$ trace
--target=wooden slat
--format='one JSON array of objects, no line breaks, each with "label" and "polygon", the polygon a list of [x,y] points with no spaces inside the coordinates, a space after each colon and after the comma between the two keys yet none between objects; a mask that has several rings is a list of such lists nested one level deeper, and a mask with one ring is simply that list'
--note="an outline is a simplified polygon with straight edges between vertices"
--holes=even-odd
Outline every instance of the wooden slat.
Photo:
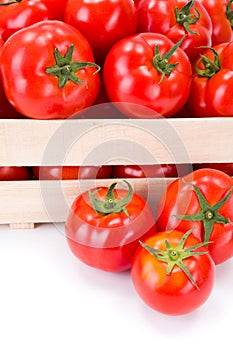
[{"label": "wooden slat", "polygon": [[[60,222],[65,222],[70,205],[78,194],[95,186],[107,186],[112,183],[112,179],[103,180],[85,180],[81,181],[75,180],[51,181],[10,181],[0,182],[0,205],[1,211],[0,220],[0,224],[14,224],[15,229],[18,224],[31,223]],[[151,205],[154,211],[159,198],[166,185],[172,181],[172,179],[131,179],[130,181],[135,191],[144,197]]]},{"label": "wooden slat", "polygon": [[0,120],[0,165],[14,165],[18,166],[27,165],[78,165],[119,164],[136,163],[140,164],[163,163],[184,163],[189,162],[193,163],[210,162],[233,162],[233,140],[232,136],[233,126],[233,118],[182,118],[170,119],[156,120],[137,120],[131,119],[113,120],[109,119],[83,120],[55,120],[51,121],[31,120]]}]

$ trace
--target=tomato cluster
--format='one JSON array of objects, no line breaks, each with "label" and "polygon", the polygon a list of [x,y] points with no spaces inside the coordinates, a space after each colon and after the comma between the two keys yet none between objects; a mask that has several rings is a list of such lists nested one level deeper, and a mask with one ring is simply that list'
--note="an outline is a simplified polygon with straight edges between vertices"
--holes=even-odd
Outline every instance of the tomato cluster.
[{"label": "tomato cluster", "polygon": [[0,94],[1,100],[0,117],[22,117],[38,119],[55,119],[81,117],[80,111],[99,102],[107,102],[115,104],[124,117],[149,118],[188,116],[198,117],[233,116],[233,103],[231,97],[233,79],[232,52],[233,48],[232,39],[233,7],[232,0],[219,0],[214,2],[209,0],[96,0],[62,0],[58,2],[54,0],[0,0],[0,67],[1,79]]},{"label": "tomato cluster", "polygon": [[150,202],[133,191],[131,184],[123,179],[128,188],[115,188],[120,183],[116,181],[109,187],[96,187],[82,193],[75,199],[70,209],[65,225],[65,232],[68,245],[71,251],[80,261],[94,268],[112,272],[118,272],[130,269],[133,284],[140,298],[152,308],[162,313],[176,315],[192,312],[204,304],[213,291],[215,280],[215,266],[225,262],[233,257],[233,230],[232,226],[233,218],[231,209],[233,205],[233,178],[217,169],[204,168],[193,171],[172,181],[170,185],[166,188],[157,205],[153,203],[154,197]]},{"label": "tomato cluster", "polygon": [[[125,118],[198,117],[233,117],[233,102],[231,94],[233,83],[232,42],[233,0],[219,0],[214,2],[209,0],[87,0],[0,0],[0,118],[60,119],[89,117],[86,108],[99,103],[112,103]],[[65,228],[67,243],[73,254],[85,264],[107,271],[122,271],[130,269],[134,287],[144,302],[154,309],[166,314],[175,315],[190,312],[203,305],[213,290],[215,279],[215,266],[232,258],[233,250],[232,208],[233,204],[233,179],[226,173],[215,169],[213,163],[210,169],[199,169],[189,173],[183,168],[184,174],[167,187],[156,208],[151,208],[146,199],[134,192],[131,184],[127,181],[122,182],[128,188],[116,188],[118,183],[114,182],[110,187],[94,188],[81,194],[75,199],[66,221]],[[139,167],[135,165],[130,167],[36,167],[32,169],[34,178],[47,179],[67,179],[92,177],[153,177],[162,176],[178,176],[172,165]],[[28,179],[28,168],[0,167],[1,179]]]}]

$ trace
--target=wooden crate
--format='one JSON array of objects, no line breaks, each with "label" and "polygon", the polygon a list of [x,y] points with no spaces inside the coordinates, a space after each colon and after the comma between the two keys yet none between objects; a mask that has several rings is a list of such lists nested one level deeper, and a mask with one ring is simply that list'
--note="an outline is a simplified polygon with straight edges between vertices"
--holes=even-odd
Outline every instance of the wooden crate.
[{"label": "wooden crate", "polygon": [[[148,120],[122,119],[56,120],[48,121],[24,119],[20,120],[12,120],[8,119],[0,120],[0,166],[67,165],[133,164],[174,163],[233,162],[233,118],[173,118],[168,119]],[[10,224],[12,228],[24,227],[33,228],[35,223],[56,222],[64,222],[67,216],[68,210],[75,197],[82,191],[97,185],[109,185],[113,179],[100,180],[24,181],[0,182],[0,224]],[[159,197],[167,184],[175,179],[151,179],[134,179],[130,180],[135,190],[147,199],[153,208],[155,208]]]}]

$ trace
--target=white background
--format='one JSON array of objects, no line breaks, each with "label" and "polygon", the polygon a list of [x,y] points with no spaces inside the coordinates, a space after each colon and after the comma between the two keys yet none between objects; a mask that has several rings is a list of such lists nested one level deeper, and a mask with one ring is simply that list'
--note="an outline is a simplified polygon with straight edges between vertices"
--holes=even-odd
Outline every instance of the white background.
[{"label": "white background", "polygon": [[216,283],[212,294],[205,304],[193,313],[181,316],[166,316],[154,311],[145,305],[137,295],[133,287],[129,272],[117,273],[109,273],[93,269],[78,261],[69,250],[64,237],[64,225],[42,224],[31,230],[12,230],[6,225],[0,225],[0,349],[5,350],[14,350],[18,349],[29,350],[71,350],[76,349],[89,350],[140,349],[157,349],[162,346],[162,349],[194,349],[215,346],[224,346],[232,343],[233,331],[232,327],[233,311],[233,259],[217,267]]}]

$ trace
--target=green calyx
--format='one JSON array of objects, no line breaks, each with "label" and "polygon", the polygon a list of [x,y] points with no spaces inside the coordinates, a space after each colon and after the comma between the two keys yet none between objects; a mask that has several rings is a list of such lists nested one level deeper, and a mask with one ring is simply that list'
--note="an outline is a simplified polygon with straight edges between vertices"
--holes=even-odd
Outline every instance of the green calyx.
[{"label": "green calyx", "polygon": [[[221,66],[219,56],[217,52],[214,48],[202,46],[202,48],[210,49],[213,52],[214,56],[213,60],[211,60],[207,57],[203,55],[201,55],[200,59],[197,61],[196,66],[196,71],[198,75],[203,77],[210,78],[216,74],[221,68]],[[198,65],[201,61],[205,69],[199,69]]]},{"label": "green calyx", "polygon": [[4,3],[0,3],[0,6],[8,6],[8,5],[20,3],[22,0],[14,0]]},{"label": "green calyx", "polygon": [[185,248],[184,247],[187,238],[191,233],[194,229],[191,229],[185,233],[181,239],[176,247],[172,247],[168,241],[169,240],[165,240],[166,250],[155,249],[144,243],[140,241],[140,244],[153,256],[160,261],[167,263],[166,274],[169,275],[172,271],[175,266],[178,266],[186,275],[190,280],[193,285],[199,290],[199,287],[188,269],[185,265],[183,261],[188,258],[197,255],[203,255],[207,253],[207,251],[198,251],[197,249],[207,245],[205,243],[201,243]]},{"label": "green calyx", "polygon": [[229,21],[232,28],[233,28],[233,9],[232,11],[231,6],[233,2],[233,0],[230,0],[227,5],[226,12],[226,16],[228,20]]},{"label": "green calyx", "polygon": [[[193,31],[188,27],[192,24],[195,24],[199,19],[200,18],[200,14],[198,10],[194,7],[194,0],[191,0],[184,6],[179,10],[177,6],[175,9],[175,13],[176,19],[177,24],[178,24],[184,27],[187,32],[191,34],[198,34],[198,33]],[[190,13],[191,9],[192,7],[196,13]]]},{"label": "green calyx", "polygon": [[101,190],[101,188],[94,191],[89,191],[89,197],[91,201],[92,205],[94,209],[98,214],[105,215],[113,213],[119,213],[123,211],[126,215],[129,219],[130,218],[126,207],[127,207],[133,196],[133,189],[130,183],[124,180],[128,187],[128,194],[122,199],[118,200],[115,196],[114,190],[116,186],[118,183],[116,182],[110,185],[107,191],[106,195],[105,200],[100,200],[96,198],[95,199],[95,194]]},{"label": "green calyx", "polygon": [[162,57],[157,44],[155,47],[155,51],[153,59],[153,65],[157,70],[159,72],[162,74],[159,84],[164,80],[165,76],[166,75],[170,75],[175,68],[176,68],[179,63],[179,62],[173,64],[169,64],[169,61],[174,52],[175,52],[182,43],[185,37],[184,35],[168,52],[166,52]]},{"label": "green calyx", "polygon": [[196,185],[186,182],[191,186],[192,186],[197,196],[200,208],[200,211],[194,214],[188,215],[176,215],[174,216],[183,220],[198,222],[202,222],[204,229],[204,242],[208,245],[213,227],[215,223],[226,224],[231,224],[229,218],[225,217],[218,212],[227,201],[230,197],[233,191],[233,185],[225,196],[220,201],[213,205],[210,205],[200,190]]},{"label": "green calyx", "polygon": [[100,66],[99,66],[93,62],[78,62],[72,61],[72,58],[74,49],[74,45],[72,44],[71,44],[67,52],[64,56],[62,56],[57,48],[55,48],[54,53],[55,61],[56,61],[55,65],[46,69],[46,73],[54,76],[58,78],[58,84],[60,88],[62,88],[66,85],[68,81],[71,81],[77,84],[85,83],[86,82],[82,80],[77,77],[76,72],[81,69],[88,67],[95,67],[96,69],[94,73],[92,74],[95,74],[101,70]]}]

